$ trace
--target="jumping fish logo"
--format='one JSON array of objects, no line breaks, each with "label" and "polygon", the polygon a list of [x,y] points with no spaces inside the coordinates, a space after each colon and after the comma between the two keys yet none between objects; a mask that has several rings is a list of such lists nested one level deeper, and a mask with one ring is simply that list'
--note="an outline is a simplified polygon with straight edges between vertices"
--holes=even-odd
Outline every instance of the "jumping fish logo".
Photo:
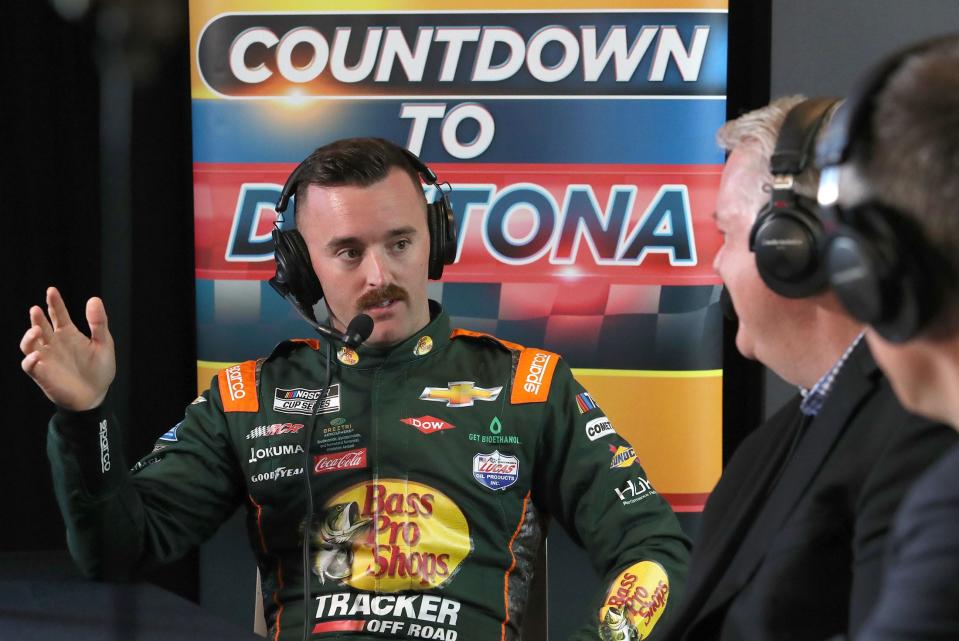
[{"label": "jumping fish logo", "polygon": [[354,553],[353,546],[354,539],[367,531],[372,522],[372,518],[359,518],[359,505],[355,502],[332,505],[325,514],[315,537],[315,541],[320,549],[316,557],[313,570],[320,578],[321,583],[325,583],[326,579],[337,581],[349,578],[351,574]]}]

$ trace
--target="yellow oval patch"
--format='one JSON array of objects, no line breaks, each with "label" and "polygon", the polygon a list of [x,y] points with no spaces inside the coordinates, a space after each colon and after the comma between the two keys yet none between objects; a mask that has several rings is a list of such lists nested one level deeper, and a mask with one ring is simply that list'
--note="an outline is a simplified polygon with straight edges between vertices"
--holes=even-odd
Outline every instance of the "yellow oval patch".
[{"label": "yellow oval patch", "polygon": [[450,579],[472,549],[468,523],[461,509],[446,495],[426,485],[401,479],[377,479],[357,484],[335,495],[326,503],[324,519],[317,531],[315,542],[320,549],[314,559],[314,571],[326,580],[340,580],[358,589],[382,592],[394,592],[404,590],[427,590],[441,585]]},{"label": "yellow oval patch", "polygon": [[642,561],[631,566],[618,575],[610,587],[599,613],[601,638],[607,639],[629,638],[627,628],[635,628],[638,639],[644,639],[649,636],[665,609],[669,594],[669,583],[667,574],[661,565],[652,561]]}]

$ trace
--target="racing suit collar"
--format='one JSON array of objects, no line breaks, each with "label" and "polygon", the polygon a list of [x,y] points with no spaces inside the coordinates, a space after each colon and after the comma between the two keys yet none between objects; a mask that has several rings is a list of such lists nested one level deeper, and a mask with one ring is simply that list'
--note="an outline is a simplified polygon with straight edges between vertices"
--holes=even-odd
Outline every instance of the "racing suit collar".
[{"label": "racing suit collar", "polygon": [[433,300],[428,300],[431,321],[423,328],[404,341],[389,347],[375,347],[362,345],[354,351],[344,347],[337,348],[336,359],[341,366],[358,369],[376,368],[385,365],[399,365],[423,358],[440,351],[450,342],[450,323],[448,315],[444,312],[440,304]]}]

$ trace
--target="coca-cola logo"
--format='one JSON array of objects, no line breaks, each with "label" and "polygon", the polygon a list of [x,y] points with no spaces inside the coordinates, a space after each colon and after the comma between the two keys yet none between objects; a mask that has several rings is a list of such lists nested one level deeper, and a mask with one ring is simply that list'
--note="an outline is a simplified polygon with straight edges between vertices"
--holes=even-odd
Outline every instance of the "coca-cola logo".
[{"label": "coca-cola logo", "polygon": [[313,470],[314,474],[321,474],[349,469],[358,469],[367,467],[367,448],[357,448],[359,449],[349,450],[332,454],[327,454],[314,456],[314,466]]}]

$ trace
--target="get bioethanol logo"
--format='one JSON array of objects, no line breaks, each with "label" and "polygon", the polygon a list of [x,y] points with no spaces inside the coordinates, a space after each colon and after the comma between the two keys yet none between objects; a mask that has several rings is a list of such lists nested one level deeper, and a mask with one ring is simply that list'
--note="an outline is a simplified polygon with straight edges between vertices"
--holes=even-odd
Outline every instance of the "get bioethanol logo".
[{"label": "get bioethanol logo", "polygon": [[201,77],[212,90],[228,97],[301,95],[305,96],[439,96],[475,95],[576,96],[656,94],[686,95],[724,92],[726,13],[617,11],[603,12],[518,11],[489,13],[462,12],[322,13],[238,13],[217,15],[204,28],[197,43],[197,62]]}]

